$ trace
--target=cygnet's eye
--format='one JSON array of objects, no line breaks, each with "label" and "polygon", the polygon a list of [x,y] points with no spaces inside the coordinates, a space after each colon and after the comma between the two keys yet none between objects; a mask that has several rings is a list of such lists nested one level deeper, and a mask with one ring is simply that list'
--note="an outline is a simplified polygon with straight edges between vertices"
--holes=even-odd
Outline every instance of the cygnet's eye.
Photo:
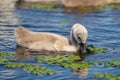
[{"label": "cygnet's eye", "polygon": [[78,39],[81,40],[80,36],[78,36]]},{"label": "cygnet's eye", "polygon": [[81,37],[80,36],[76,37],[79,39],[77,40],[79,45],[81,42]]},{"label": "cygnet's eye", "polygon": [[78,40],[82,41],[81,40],[81,36],[79,35],[77,35]]}]

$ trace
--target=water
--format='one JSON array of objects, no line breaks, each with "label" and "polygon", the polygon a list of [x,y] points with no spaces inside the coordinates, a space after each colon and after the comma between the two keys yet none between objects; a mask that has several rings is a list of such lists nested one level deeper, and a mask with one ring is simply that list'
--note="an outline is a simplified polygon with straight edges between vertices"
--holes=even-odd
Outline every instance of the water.
[{"label": "water", "polygon": [[[119,59],[120,57],[120,36],[119,38],[120,32],[120,10],[112,9],[106,8],[108,9],[103,9],[99,11],[83,12],[68,12],[61,10],[47,10],[27,9],[18,9],[15,11],[14,9],[9,11],[12,14],[3,14],[7,11],[3,11],[1,8],[1,12],[5,12],[4,13],[0,13],[0,19],[6,15],[10,17],[6,17],[3,19],[7,19],[9,20],[4,20],[4,22],[0,21],[0,51],[5,52],[14,52],[18,51],[16,48],[16,43],[14,38],[13,35],[14,30],[17,26],[18,25],[22,25],[26,28],[33,31],[41,31],[50,32],[58,34],[65,36],[69,38],[70,32],[70,30],[73,24],[78,23],[80,23],[87,27],[89,34],[89,36],[87,42],[88,44],[92,44],[97,47],[104,47],[108,49],[109,51],[110,52],[86,56],[87,61],[88,60],[92,59],[97,60],[101,60],[106,61],[114,59]],[[120,74],[120,68],[104,68],[100,66],[92,67],[88,69],[84,70],[84,69],[79,73],[71,72],[71,70],[70,69],[66,69],[59,66],[44,65],[47,66],[49,68],[55,69],[57,71],[61,72],[61,74],[57,74],[50,76],[46,76],[48,75],[43,76],[31,74],[27,72],[20,69],[6,68],[5,69],[4,65],[0,64],[0,80],[97,80],[90,77],[99,72],[107,72]],[[35,64],[39,64],[34,61],[35,60],[30,60],[28,59],[33,59],[33,56],[28,56],[16,54],[16,57],[24,59],[25,60],[18,60],[18,62],[20,61]],[[67,22],[66,23],[62,23],[61,20],[67,20]],[[114,48],[115,50],[112,49]],[[83,73],[84,71],[84,75]]]}]

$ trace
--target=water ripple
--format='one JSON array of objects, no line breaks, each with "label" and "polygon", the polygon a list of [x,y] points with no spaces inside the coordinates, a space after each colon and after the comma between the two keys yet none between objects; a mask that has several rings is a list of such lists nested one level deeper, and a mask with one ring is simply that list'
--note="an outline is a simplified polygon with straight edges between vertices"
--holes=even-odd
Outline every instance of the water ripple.
[{"label": "water ripple", "polygon": [[[98,47],[106,47],[109,49],[115,48],[115,51],[108,52],[106,53],[102,53],[94,55],[90,55],[86,57],[88,60],[92,59],[97,60],[101,60],[108,61],[114,59],[119,59],[120,55],[120,48],[119,50],[120,44],[120,37],[119,39],[120,31],[120,27],[119,29],[120,23],[120,18],[119,20],[120,15],[120,11],[113,9],[104,9],[100,11],[96,12],[87,12],[85,13],[73,12],[57,11],[38,10],[36,9],[17,9],[17,10],[12,16],[11,14],[13,13],[7,13],[7,10],[5,14],[9,19],[10,20],[5,20],[6,18],[3,14],[3,13],[0,13],[0,51],[4,51],[7,52],[11,51],[15,52],[16,44],[13,34],[14,30],[17,26],[18,25],[22,25],[27,28],[33,31],[40,31],[51,32],[63,35],[69,38],[71,28],[74,23],[80,23],[84,25],[88,28],[89,36],[87,42],[88,44],[92,44]],[[93,80],[93,79],[89,77],[91,76],[98,72],[103,72],[120,73],[117,69],[113,68],[93,67],[86,71],[86,76],[82,77],[80,76],[83,75],[79,73],[75,74],[69,69],[65,69],[61,67],[57,66],[50,66],[50,65],[46,67],[53,68],[56,70],[61,72],[61,74],[57,74],[50,76],[44,75],[46,76],[34,75],[20,69],[11,69],[5,68],[2,66],[0,66],[0,78],[4,80],[6,79],[13,80]],[[67,22],[59,22],[62,20],[67,20]],[[16,21],[12,20],[11,19],[16,19]],[[28,61],[26,60],[26,62],[30,62]],[[14,22],[13,23],[13,24],[10,23]],[[15,25],[14,23],[15,21]],[[112,55],[112,59],[111,57]]]}]

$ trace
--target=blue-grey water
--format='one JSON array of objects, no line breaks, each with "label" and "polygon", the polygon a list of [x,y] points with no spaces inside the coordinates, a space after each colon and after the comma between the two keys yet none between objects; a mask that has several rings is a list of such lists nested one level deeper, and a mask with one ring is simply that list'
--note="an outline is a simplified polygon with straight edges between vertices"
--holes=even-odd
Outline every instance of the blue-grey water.
[{"label": "blue-grey water", "polygon": [[[3,14],[1,9],[0,18],[0,52],[16,52],[16,44],[15,40],[13,36],[14,29],[19,25],[23,25],[26,28],[33,31],[36,31],[41,32],[39,31],[46,32],[50,32],[58,34],[65,36],[69,38],[70,32],[72,25],[76,23],[80,23],[87,27],[89,34],[89,36],[87,40],[87,44],[92,44],[97,47],[103,47],[108,49],[109,51],[106,53],[102,53],[86,56],[86,59],[89,60],[91,59],[96,60],[100,60],[107,61],[120,58],[120,10],[107,8],[108,9],[103,9],[98,11],[84,12],[69,12],[61,10],[50,10],[30,9],[17,9],[9,12],[12,14]],[[107,68],[99,66],[89,68],[89,69],[84,70],[84,69],[79,73],[75,73],[70,70],[71,69],[66,69],[59,66],[44,65],[47,66],[49,68],[54,69],[59,72],[61,72],[60,74],[50,75],[52,76],[47,75],[43,75],[43,76],[31,74],[28,72],[21,70],[23,69],[5,68],[4,65],[0,64],[0,80],[98,80],[98,79],[92,78],[90,77],[99,72],[103,72],[107,73],[108,72],[114,74],[120,74],[120,68],[116,68],[110,67]],[[20,57],[24,59],[25,60],[18,60],[18,62],[25,62],[33,64],[39,64],[33,60],[27,60],[31,57],[29,55],[26,59],[26,57]],[[7,21],[6,18],[10,18]],[[99,79],[101,80],[103,80],[104,79]],[[66,20],[66,22],[63,21]],[[84,75],[83,73],[84,71]]]}]

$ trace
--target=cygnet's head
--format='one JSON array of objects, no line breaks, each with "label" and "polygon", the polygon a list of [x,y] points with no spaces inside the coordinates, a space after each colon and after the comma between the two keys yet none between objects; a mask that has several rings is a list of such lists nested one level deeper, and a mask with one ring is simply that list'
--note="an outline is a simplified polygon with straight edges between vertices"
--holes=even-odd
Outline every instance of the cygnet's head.
[{"label": "cygnet's head", "polygon": [[85,46],[88,35],[88,32],[86,28],[82,25],[78,23],[77,23],[75,24],[74,24],[71,30],[71,36],[70,34],[71,42],[72,44],[80,49],[82,53],[86,53],[86,49]]}]

